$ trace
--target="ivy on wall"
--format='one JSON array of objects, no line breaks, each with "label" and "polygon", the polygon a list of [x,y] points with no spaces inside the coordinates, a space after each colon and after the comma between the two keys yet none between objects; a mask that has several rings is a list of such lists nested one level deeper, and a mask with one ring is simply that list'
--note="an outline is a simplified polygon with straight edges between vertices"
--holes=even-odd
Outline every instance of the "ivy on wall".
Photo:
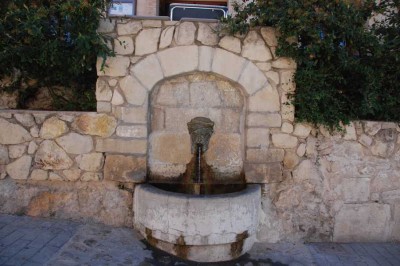
[{"label": "ivy on wall", "polygon": [[[22,0],[2,0],[0,4],[0,78],[12,80],[3,86],[10,91],[17,90],[20,94],[20,107],[24,107],[24,102],[40,88],[48,87],[57,107],[64,110],[94,110],[96,105],[94,85],[97,77],[95,64],[98,55],[104,58],[113,52],[107,47],[104,37],[97,33],[98,24],[108,1],[100,0],[36,0],[32,1]],[[60,86],[68,89],[68,93],[57,93]]]},{"label": "ivy on wall", "polygon": [[[277,28],[280,34],[277,55],[291,57],[297,62],[298,68],[295,75],[296,91],[291,97],[291,102],[296,106],[296,118],[300,121],[306,121],[315,124],[323,124],[332,129],[339,128],[340,122],[347,123],[352,120],[362,119],[390,121],[400,121],[400,41],[399,0],[379,1],[367,0],[363,1],[323,0],[256,0],[235,6],[236,15],[223,21],[231,33],[239,32],[244,33],[252,26],[273,26]],[[367,24],[373,15],[384,14],[385,18],[380,22],[371,25]]]}]

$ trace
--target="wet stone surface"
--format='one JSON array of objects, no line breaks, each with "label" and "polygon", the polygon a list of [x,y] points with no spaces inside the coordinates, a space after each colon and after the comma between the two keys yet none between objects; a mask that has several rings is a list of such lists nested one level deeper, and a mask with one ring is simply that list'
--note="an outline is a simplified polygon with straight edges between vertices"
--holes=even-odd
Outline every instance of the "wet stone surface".
[{"label": "wet stone surface", "polygon": [[256,243],[249,253],[233,261],[217,263],[197,263],[181,260],[162,251],[153,248],[146,244],[136,232],[129,228],[118,228],[95,224],[81,224],[69,221],[15,216],[0,214],[0,266],[17,265],[55,265],[59,266],[68,265],[123,265],[146,266],[242,266],[319,265],[400,265],[400,243],[354,243],[344,244],[326,243],[296,244],[284,243],[278,244]]}]

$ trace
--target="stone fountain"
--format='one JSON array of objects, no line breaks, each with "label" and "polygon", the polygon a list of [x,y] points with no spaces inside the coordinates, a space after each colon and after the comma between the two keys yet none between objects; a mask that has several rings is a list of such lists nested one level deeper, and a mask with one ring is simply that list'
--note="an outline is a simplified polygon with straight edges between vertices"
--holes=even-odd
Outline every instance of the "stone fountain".
[{"label": "stone fountain", "polygon": [[187,124],[191,140],[192,160],[187,164],[185,173],[179,177],[179,182],[146,184],[140,185],[135,189],[135,225],[151,245],[181,258],[199,262],[206,262],[227,261],[241,256],[251,248],[254,242],[258,225],[261,193],[259,185],[246,185],[242,174],[230,180],[243,180],[232,184],[218,182],[218,176],[206,162],[204,156],[208,149],[210,140],[213,133],[214,122],[204,117],[195,117]]}]

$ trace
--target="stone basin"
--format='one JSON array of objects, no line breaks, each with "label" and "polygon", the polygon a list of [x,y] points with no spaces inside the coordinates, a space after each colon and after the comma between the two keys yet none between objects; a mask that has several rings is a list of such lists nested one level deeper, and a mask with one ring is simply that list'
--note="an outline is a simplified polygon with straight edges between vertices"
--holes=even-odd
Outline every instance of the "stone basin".
[{"label": "stone basin", "polygon": [[246,253],[253,246],[258,225],[261,200],[261,187],[255,184],[249,185],[242,191],[232,193],[212,195],[193,195],[166,191],[149,184],[142,184],[135,187],[134,200],[134,218],[135,226],[151,245],[181,258],[199,262],[212,262],[232,260]]}]

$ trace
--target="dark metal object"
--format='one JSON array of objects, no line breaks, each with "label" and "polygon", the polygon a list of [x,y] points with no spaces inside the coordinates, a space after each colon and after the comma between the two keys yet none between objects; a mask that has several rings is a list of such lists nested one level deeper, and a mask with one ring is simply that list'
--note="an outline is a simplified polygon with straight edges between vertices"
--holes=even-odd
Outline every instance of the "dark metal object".
[{"label": "dark metal object", "polygon": [[189,18],[210,19],[219,19],[222,17],[227,18],[228,8],[225,6],[203,5],[197,4],[182,4],[174,3],[170,5],[169,11],[170,13],[170,20],[180,21],[183,18]]}]

